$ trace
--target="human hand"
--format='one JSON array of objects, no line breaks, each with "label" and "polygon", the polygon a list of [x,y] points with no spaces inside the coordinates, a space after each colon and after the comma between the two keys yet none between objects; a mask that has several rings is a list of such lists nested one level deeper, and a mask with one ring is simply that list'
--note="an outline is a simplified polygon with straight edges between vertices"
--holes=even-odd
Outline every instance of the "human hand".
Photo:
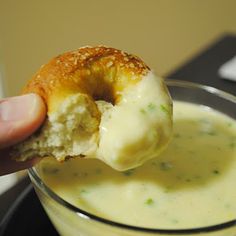
[{"label": "human hand", "polygon": [[46,108],[41,97],[36,94],[28,94],[20,96],[1,99],[0,102],[0,175],[8,174],[20,170],[25,169],[30,167],[36,163],[38,159],[37,158],[30,160],[22,162],[18,162],[14,160],[10,157],[10,152],[11,146],[25,139],[38,129],[41,124],[45,118],[46,114]]}]

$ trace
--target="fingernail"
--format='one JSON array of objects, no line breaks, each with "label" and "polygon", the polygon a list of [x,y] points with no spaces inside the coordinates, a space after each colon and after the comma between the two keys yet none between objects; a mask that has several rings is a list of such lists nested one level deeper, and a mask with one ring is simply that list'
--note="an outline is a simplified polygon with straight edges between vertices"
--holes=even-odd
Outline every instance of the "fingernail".
[{"label": "fingernail", "polygon": [[32,94],[21,95],[23,96],[12,97],[8,98],[1,101],[0,102],[0,121],[16,121],[30,119],[34,113],[36,109],[37,104],[36,99],[36,95]]}]

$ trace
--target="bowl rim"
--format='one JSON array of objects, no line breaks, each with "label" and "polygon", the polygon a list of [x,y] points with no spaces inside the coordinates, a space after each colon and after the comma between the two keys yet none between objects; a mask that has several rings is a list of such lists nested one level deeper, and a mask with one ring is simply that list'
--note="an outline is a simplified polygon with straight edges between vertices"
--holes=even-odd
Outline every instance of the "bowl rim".
[{"label": "bowl rim", "polygon": [[[188,228],[173,229],[157,228],[148,228],[130,225],[123,223],[121,223],[107,219],[98,216],[81,209],[75,206],[63,199],[59,196],[52,190],[48,187],[38,175],[35,167],[28,168],[28,172],[32,182],[45,194],[61,205],[72,211],[77,214],[82,218],[104,224],[111,227],[116,227],[125,230],[140,232],[153,234],[156,233],[160,234],[173,235],[187,235],[203,233],[210,233],[215,231],[227,229],[231,227],[236,226],[236,218],[232,220],[217,224],[202,227]],[[197,83],[195,83],[183,80],[165,79],[166,86],[173,86],[204,90],[212,94],[232,102],[236,104],[236,96],[213,87]]]},{"label": "bowl rim", "polygon": [[216,88],[212,86],[202,84],[188,81],[183,80],[169,79],[165,79],[165,81],[166,85],[175,86],[181,86],[187,88],[196,89],[200,89],[205,91],[211,94],[213,94],[221,98],[223,98],[234,103],[236,103],[236,94],[234,95],[230,93],[224,91],[220,89]]}]

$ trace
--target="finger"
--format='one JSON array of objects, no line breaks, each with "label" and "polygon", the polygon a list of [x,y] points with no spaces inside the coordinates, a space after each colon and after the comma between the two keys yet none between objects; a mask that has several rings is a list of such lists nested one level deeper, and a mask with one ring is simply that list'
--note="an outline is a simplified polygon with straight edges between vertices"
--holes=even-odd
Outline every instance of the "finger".
[{"label": "finger", "polygon": [[46,109],[42,99],[39,95],[35,94],[27,94],[25,95],[8,98],[0,101],[0,148],[8,147],[23,140],[33,133],[33,132],[37,130],[42,123],[46,115]]},{"label": "finger", "polygon": [[16,161],[11,158],[9,154],[10,151],[8,150],[4,150],[0,151],[0,176],[2,175],[9,174],[15,172],[32,167],[33,166],[38,162],[39,162],[40,158],[36,158],[29,160],[21,162],[20,161]]}]

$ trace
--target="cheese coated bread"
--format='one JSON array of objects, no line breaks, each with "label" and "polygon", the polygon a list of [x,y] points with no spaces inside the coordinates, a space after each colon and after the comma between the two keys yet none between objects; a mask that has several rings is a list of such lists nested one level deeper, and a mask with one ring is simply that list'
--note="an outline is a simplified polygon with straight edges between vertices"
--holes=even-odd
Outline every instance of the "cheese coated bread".
[{"label": "cheese coated bread", "polygon": [[40,69],[24,88],[22,93],[37,93],[43,98],[47,107],[47,119],[41,128],[28,139],[15,147],[14,154],[18,160],[25,160],[37,156],[53,156],[61,162],[69,157],[76,157],[99,158],[117,170],[124,170],[141,165],[144,161],[153,157],[163,150],[171,137],[172,125],[172,102],[163,80],[155,75],[143,61],[137,57],[119,50],[103,46],[84,47],[74,51],[65,53],[54,58]]},{"label": "cheese coated bread", "polygon": [[42,66],[40,70],[36,74],[29,82],[24,89],[23,93],[33,92],[39,94],[45,101],[48,107],[48,112],[50,113],[57,110],[61,103],[68,95],[80,93],[93,100],[103,100],[111,102],[115,104],[118,102],[122,92],[127,86],[132,85],[141,80],[143,75],[147,74],[149,70],[148,66],[144,64],[142,60],[137,57],[119,50],[102,46],[96,47],[84,47],[77,50],[60,55],[54,58],[47,64]]}]

